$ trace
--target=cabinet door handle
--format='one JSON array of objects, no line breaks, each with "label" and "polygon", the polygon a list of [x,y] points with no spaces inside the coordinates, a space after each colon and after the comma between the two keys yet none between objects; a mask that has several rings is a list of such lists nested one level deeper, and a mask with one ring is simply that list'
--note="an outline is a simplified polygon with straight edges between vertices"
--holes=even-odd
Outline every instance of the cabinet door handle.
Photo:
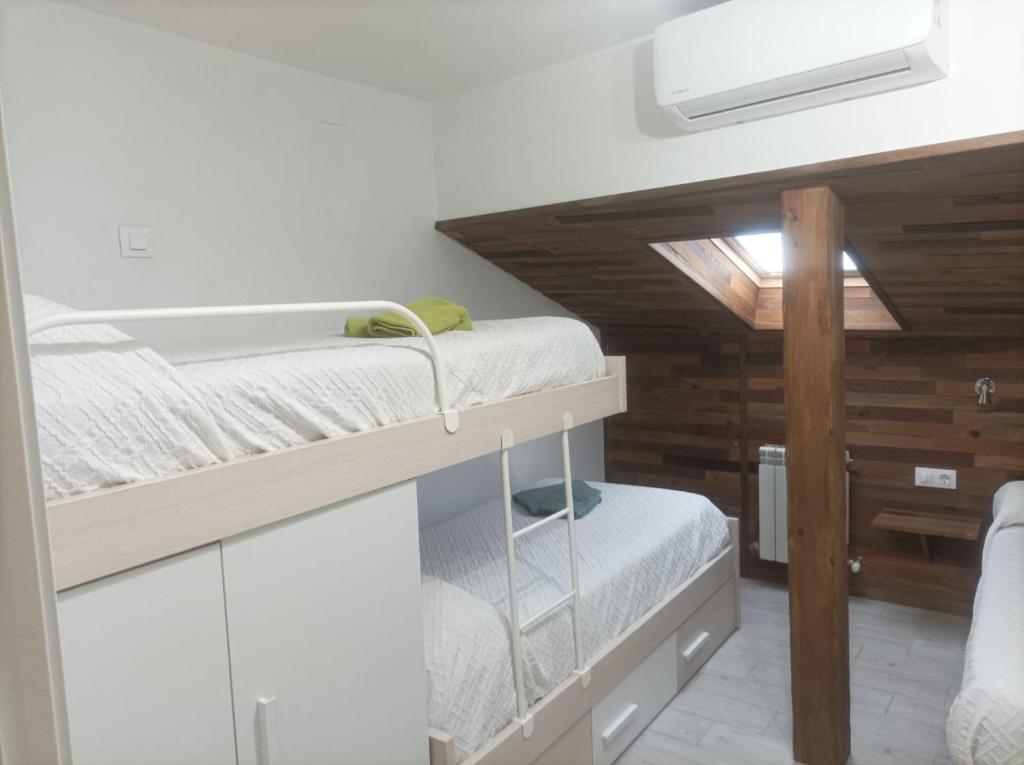
[{"label": "cabinet door handle", "polygon": [[601,735],[602,741],[605,747],[606,747],[620,734],[633,719],[638,709],[637,703],[632,703],[609,725]]},{"label": "cabinet door handle", "polygon": [[277,743],[278,741],[275,709],[276,697],[259,697],[256,703],[257,738],[256,745],[258,765],[280,765]]},{"label": "cabinet door handle", "polygon": [[685,648],[682,653],[682,657],[686,662],[690,662],[695,656],[705,645],[708,641],[710,637],[710,632],[704,631]]}]

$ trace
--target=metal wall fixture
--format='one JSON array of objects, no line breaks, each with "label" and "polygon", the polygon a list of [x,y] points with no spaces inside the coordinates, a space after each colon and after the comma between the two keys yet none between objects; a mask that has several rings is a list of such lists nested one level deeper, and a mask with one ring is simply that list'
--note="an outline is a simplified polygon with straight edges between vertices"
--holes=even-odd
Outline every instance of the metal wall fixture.
[{"label": "metal wall fixture", "polygon": [[978,395],[978,402],[979,406],[988,406],[994,404],[994,395],[996,391],[996,385],[993,379],[989,377],[984,377],[977,380],[975,386],[975,391]]}]

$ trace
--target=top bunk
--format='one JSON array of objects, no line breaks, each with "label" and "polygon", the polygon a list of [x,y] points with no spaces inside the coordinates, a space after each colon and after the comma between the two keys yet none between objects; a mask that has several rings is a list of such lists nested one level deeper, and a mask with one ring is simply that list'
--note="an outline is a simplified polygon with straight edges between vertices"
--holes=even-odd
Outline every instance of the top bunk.
[{"label": "top bunk", "polygon": [[604,356],[589,327],[575,320],[549,317],[477,322],[473,331],[433,335],[420,324],[420,337],[360,339],[331,335],[242,347],[202,348],[162,355],[109,324],[141,320],[292,313],[394,310],[416,318],[403,307],[381,301],[125,311],[79,312],[32,295],[25,298],[43,475],[57,588],[64,589],[355,497],[499,449],[506,430],[520,443],[625,411],[625,360]]}]

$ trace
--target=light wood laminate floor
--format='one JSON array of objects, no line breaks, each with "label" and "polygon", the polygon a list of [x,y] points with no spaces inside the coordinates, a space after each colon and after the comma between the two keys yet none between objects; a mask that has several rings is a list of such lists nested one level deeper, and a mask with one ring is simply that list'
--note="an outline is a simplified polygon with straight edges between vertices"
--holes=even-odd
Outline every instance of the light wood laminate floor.
[{"label": "light wood laminate floor", "polygon": [[[788,765],[792,764],[788,629],[788,595],[786,587],[742,580],[742,628],[731,637],[620,758],[617,765]],[[959,688],[963,663],[963,647],[971,623],[964,618],[853,597],[850,602],[852,765],[941,765],[949,763],[944,728],[948,708]]]}]

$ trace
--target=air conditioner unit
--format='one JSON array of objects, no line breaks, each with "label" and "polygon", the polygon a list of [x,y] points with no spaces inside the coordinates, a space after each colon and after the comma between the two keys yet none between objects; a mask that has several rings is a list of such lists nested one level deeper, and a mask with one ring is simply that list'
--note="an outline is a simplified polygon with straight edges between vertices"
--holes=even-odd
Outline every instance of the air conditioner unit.
[{"label": "air conditioner unit", "polygon": [[657,102],[674,122],[690,132],[751,120],[940,79],[946,74],[948,41],[947,0],[731,0],[659,25],[654,33],[654,77]]}]

